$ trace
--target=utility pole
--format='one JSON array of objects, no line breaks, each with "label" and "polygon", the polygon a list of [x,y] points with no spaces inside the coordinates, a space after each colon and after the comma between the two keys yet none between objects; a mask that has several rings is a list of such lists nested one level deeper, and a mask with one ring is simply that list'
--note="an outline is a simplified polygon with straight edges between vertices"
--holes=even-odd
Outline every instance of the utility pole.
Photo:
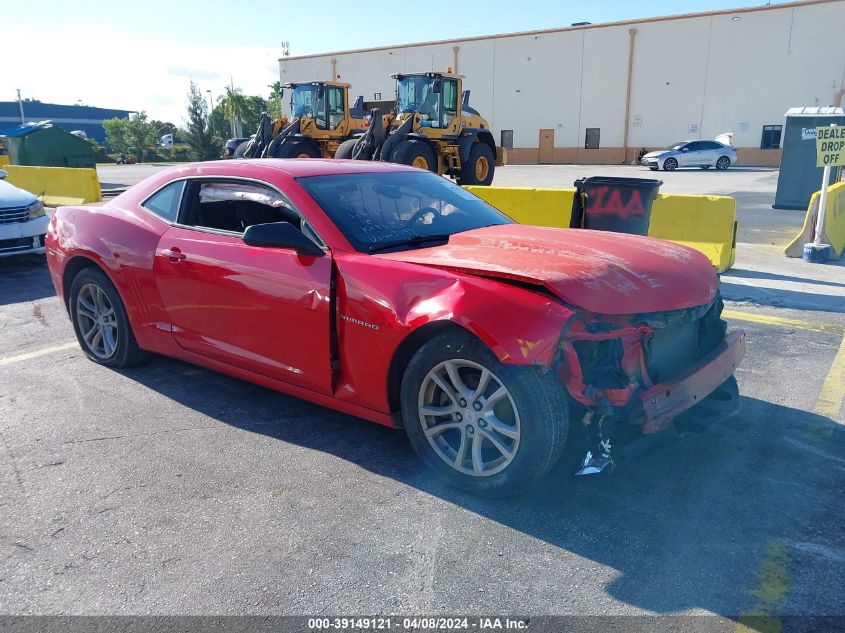
[{"label": "utility pole", "polygon": [[25,118],[22,99],[21,98],[21,89],[16,89],[20,113],[21,125],[25,124]]},{"label": "utility pole", "polygon": [[214,103],[212,91],[210,89],[205,91],[209,96],[209,130],[212,136],[214,132],[213,127],[213,121],[212,117],[213,111],[213,103]]}]

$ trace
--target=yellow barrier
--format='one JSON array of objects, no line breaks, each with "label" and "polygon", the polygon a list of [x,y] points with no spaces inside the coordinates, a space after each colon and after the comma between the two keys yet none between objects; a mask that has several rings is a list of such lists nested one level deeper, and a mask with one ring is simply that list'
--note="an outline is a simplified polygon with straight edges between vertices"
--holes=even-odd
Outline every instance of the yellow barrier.
[{"label": "yellow barrier", "polygon": [[647,235],[676,242],[698,250],[708,257],[720,273],[731,268],[735,260],[737,223],[736,218],[736,202],[734,198],[722,196],[669,194],[660,194],[654,201]]},{"label": "yellow barrier", "polygon": [[[833,252],[833,260],[841,257],[845,248],[845,182],[840,182],[829,187],[825,217],[825,225],[822,231],[822,242],[830,245]],[[819,208],[820,192],[815,192],[811,198],[802,228],[798,235],[784,250],[787,257],[803,257],[803,244],[814,241]]]},{"label": "yellow barrier", "polygon": [[45,205],[50,206],[81,204],[100,201],[102,197],[96,169],[49,167],[9,165],[3,168],[8,172],[7,181],[16,186],[31,192],[40,198]]},{"label": "yellow barrier", "polygon": [[10,158],[8,155],[2,154],[4,155],[0,155],[0,168],[2,168],[5,166],[10,164]]},{"label": "yellow barrier", "polygon": [[[706,255],[720,272],[729,269],[735,261],[736,221],[736,204],[734,198],[723,196],[660,194],[653,204],[648,235],[665,239],[692,247]],[[467,186],[467,189],[518,222],[528,224],[556,227],[569,227],[575,189],[536,189],[532,188]]]},{"label": "yellow barrier", "polygon": [[466,186],[466,189],[481,198],[519,223],[564,228],[569,227],[570,223],[572,203],[574,196],[574,189],[551,189],[506,187]]}]

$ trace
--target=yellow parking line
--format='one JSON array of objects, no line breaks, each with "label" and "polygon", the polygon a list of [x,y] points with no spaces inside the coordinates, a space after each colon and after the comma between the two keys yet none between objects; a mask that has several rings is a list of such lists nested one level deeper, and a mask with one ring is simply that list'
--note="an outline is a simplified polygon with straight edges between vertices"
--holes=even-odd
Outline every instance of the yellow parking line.
[{"label": "yellow parking line", "polygon": [[78,348],[78,342],[76,341],[67,343],[17,355],[4,357],[0,358],[0,366],[8,365],[28,360],[49,354],[74,348]]},{"label": "yellow parking line", "polygon": [[788,327],[833,334],[841,334],[845,333],[845,326],[835,324],[821,323],[803,320],[785,318],[761,314],[731,310],[723,310],[722,315],[727,318],[768,325]]},{"label": "yellow parking line", "polygon": [[741,614],[735,626],[736,633],[779,633],[782,629],[782,622],[776,615],[777,610],[789,593],[791,582],[791,578],[788,570],[789,558],[787,550],[782,541],[770,541],[764,548],[763,555],[757,571],[757,587],[747,592],[756,598],[756,604],[752,609]]},{"label": "yellow parking line", "polygon": [[813,411],[831,418],[837,416],[845,399],[845,327],[835,324],[820,323],[807,321],[732,310],[723,310],[722,315],[727,318],[769,325],[795,328],[840,335],[842,340],[829,371],[822,386]]},{"label": "yellow parking line", "polygon": [[814,408],[814,412],[830,417],[837,416],[845,399],[845,338],[844,336],[825,380],[823,384]]}]

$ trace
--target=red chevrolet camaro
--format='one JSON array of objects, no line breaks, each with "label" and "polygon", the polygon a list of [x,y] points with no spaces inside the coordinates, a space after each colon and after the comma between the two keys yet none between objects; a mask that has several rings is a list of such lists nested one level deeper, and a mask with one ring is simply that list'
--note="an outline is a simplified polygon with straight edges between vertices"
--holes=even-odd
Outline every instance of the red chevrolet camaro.
[{"label": "red chevrolet camaro", "polygon": [[374,162],[271,159],[190,164],[165,170],[100,206],[60,207],[50,221],[46,244],[50,272],[87,357],[103,365],[123,368],[151,352],[179,358],[385,425],[405,429],[416,452],[438,473],[463,488],[490,494],[518,491],[546,472],[557,461],[568,438],[583,445],[578,474],[601,472],[613,464],[620,443],[685,428],[699,429],[735,411],[739,400],[733,373],[744,352],[743,332],[726,333],[716,275],[709,261],[699,252],[666,241],[615,233],[519,225],[467,191],[434,174],[399,165]]}]

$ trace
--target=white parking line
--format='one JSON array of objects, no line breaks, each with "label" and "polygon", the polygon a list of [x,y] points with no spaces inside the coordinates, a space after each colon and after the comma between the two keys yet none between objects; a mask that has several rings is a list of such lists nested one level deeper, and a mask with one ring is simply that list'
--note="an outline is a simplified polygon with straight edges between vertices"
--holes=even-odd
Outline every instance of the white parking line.
[{"label": "white parking line", "polygon": [[34,351],[12,356],[0,357],[0,366],[8,365],[28,360],[53,353],[79,347],[78,342],[74,340],[74,341],[59,345],[49,347]]}]

